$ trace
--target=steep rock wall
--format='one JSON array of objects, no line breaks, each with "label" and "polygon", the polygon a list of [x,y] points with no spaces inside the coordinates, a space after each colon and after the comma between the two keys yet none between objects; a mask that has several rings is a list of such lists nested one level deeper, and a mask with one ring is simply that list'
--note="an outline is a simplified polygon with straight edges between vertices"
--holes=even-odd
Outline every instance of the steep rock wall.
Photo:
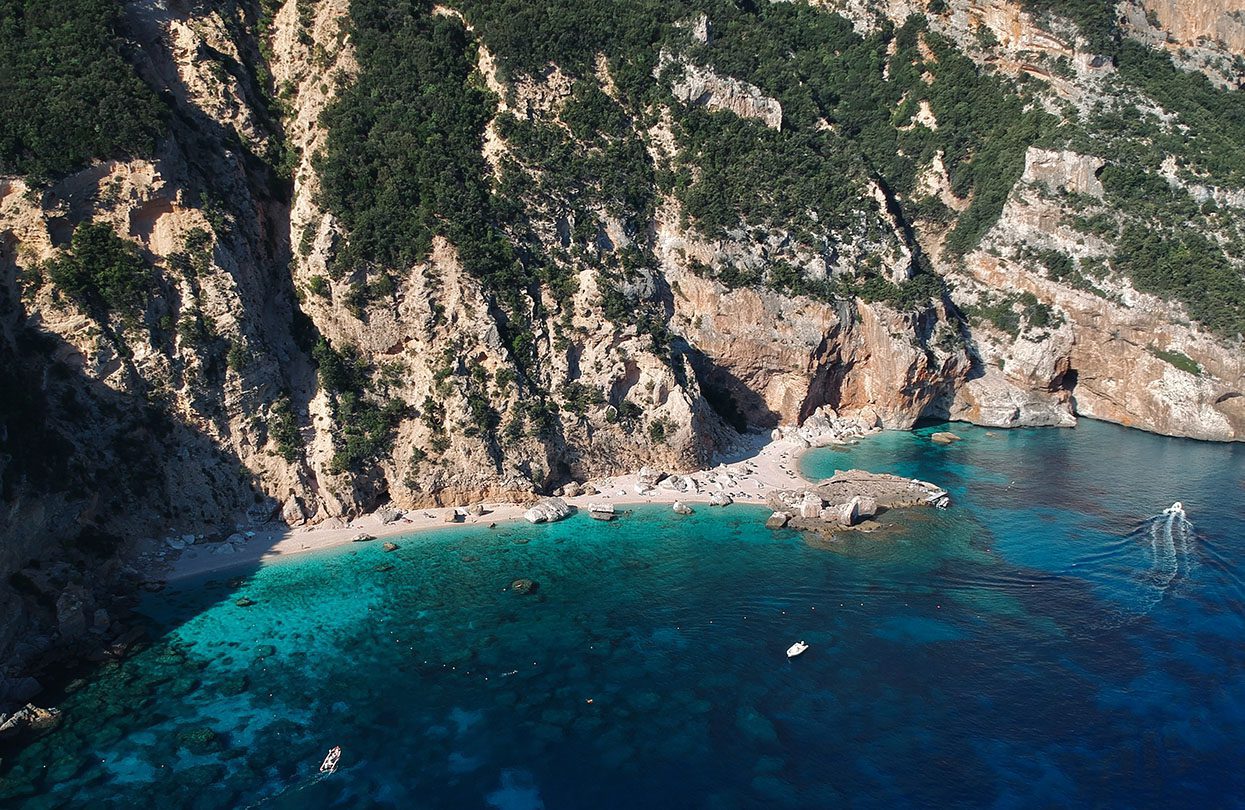
[{"label": "steep rock wall", "polygon": [[[1052,278],[1028,257],[1043,248],[1077,259],[1101,257],[1109,246],[1072,228],[1071,194],[1102,196],[1096,174],[1103,161],[1088,156],[1032,149],[1023,176],[1013,190],[1002,215],[979,249],[967,258],[955,298],[968,307],[1001,290],[1013,296],[1030,294],[1035,303],[1049,308],[1056,322],[1012,336],[979,321],[973,325],[977,352],[986,368],[1002,367],[1004,377],[1029,397],[1047,401],[1044,409],[1074,408],[1077,414],[1164,434],[1224,441],[1245,440],[1245,359],[1237,349],[1191,324],[1178,305],[1138,292],[1124,278],[1101,278],[1094,289],[1079,288]],[[969,384],[954,414],[974,420],[983,410],[981,384]],[[1182,368],[1182,356],[1196,364],[1196,369]]]}]

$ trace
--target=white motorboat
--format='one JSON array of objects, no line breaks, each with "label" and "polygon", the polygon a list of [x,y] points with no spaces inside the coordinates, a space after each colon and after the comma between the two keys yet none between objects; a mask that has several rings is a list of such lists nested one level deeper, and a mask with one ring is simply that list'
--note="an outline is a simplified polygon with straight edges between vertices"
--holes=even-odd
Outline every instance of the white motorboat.
[{"label": "white motorboat", "polygon": [[1186,515],[1181,502],[1176,502],[1172,505],[1164,510],[1164,514],[1178,515],[1182,517]]},{"label": "white motorboat", "polygon": [[790,647],[789,647],[786,653],[789,659],[800,655],[809,649],[809,645],[802,641],[798,641]]},{"label": "white motorboat", "polygon": [[329,751],[320,768],[320,773],[335,773],[341,754],[341,747],[335,746]]}]

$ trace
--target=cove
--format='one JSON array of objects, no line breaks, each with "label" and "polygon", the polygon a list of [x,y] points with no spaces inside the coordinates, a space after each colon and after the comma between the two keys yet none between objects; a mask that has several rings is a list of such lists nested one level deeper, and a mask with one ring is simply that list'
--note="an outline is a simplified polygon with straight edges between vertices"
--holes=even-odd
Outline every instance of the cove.
[{"label": "cove", "polygon": [[[1245,451],[1085,422],[1075,430],[994,431],[955,425],[962,442],[940,447],[927,438],[947,425],[880,434],[851,447],[809,451],[800,462],[810,479],[851,467],[923,478],[952,492],[951,509],[885,513],[883,530],[825,541],[763,527],[766,510],[738,505],[679,517],[666,507],[643,506],[611,524],[580,515],[550,526],[461,527],[397,539],[398,551],[353,545],[282,560],[245,573],[186,582],[144,601],[154,643],[63,696],[64,724],[3,763],[0,798],[24,807],[480,807],[484,808],[673,807],[1119,806],[1222,805],[1245,788],[1238,761],[1245,748]],[[330,745],[344,748],[339,772],[322,778],[316,768]],[[1161,511],[1177,499],[1186,505],[1188,524],[1171,521]],[[508,589],[521,576],[540,583],[528,596]],[[783,652],[797,638],[812,648],[793,662]]]}]

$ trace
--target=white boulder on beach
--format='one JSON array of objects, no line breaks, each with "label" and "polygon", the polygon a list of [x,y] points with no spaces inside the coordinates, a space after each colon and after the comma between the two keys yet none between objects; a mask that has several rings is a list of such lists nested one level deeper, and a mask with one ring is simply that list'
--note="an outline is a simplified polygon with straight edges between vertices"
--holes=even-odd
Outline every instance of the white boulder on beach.
[{"label": "white boulder on beach", "polygon": [[588,511],[590,517],[597,520],[608,521],[613,520],[616,515],[616,511],[614,505],[609,503],[602,504],[593,502],[588,504]]},{"label": "white boulder on beach", "polygon": [[535,524],[557,522],[571,515],[571,507],[560,497],[549,497],[541,500],[524,512],[523,517],[530,523]]}]

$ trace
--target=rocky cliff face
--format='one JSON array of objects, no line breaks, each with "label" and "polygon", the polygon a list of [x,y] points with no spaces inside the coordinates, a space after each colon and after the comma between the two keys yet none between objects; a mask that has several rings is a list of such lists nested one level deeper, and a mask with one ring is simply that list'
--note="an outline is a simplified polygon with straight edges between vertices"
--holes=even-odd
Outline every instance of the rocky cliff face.
[{"label": "rocky cliff face", "polygon": [[[966,258],[958,300],[968,304],[1001,290],[1031,296],[1036,306],[1050,308],[1050,322],[1036,329],[1030,324],[1012,337],[987,323],[974,330],[979,354],[987,368],[997,366],[1012,383],[1036,396],[1049,391],[1046,408],[1064,410],[1066,423],[1072,413],[1161,433],[1224,441],[1240,440],[1245,425],[1241,389],[1245,381],[1245,364],[1239,351],[1189,326],[1177,307],[1137,291],[1121,279],[1107,279],[1092,291],[1050,279],[1050,271],[1025,258],[1045,248],[1081,260],[1100,256],[1108,246],[1071,228],[1068,195],[1103,196],[1102,183],[1096,178],[1104,161],[1073,153],[1030,149],[1023,174],[997,223],[978,251]],[[972,417],[982,398],[971,383],[965,389],[964,415]],[[1196,358],[1193,367],[1172,359]]]},{"label": "rocky cliff face", "polygon": [[1245,50],[1245,4],[1237,0],[1215,0],[1208,2],[1197,0],[1143,0],[1142,5],[1165,34],[1168,41],[1178,46],[1217,45],[1232,53],[1240,55]]},{"label": "rocky cliff face", "polygon": [[[490,90],[495,105],[478,143],[494,195],[520,209],[506,233],[526,262],[540,260],[555,279],[503,297],[443,233],[404,268],[350,259],[353,235],[327,202],[321,167],[330,133],[323,117],[362,72],[347,0],[195,8],[163,0],[127,6],[124,22],[139,73],[170,105],[168,132],[148,159],[101,161],[50,184],[16,176],[0,178],[0,382],[17,394],[2,410],[0,573],[0,648],[29,655],[53,641],[84,637],[118,579],[139,577],[135,562],[168,534],[213,535],[277,518],[293,525],[345,519],[385,503],[406,506],[531,497],[562,482],[649,464],[683,470],[702,464],[744,430],[799,422],[823,405],[896,429],[929,415],[993,425],[1071,425],[1078,414],[1170,434],[1229,441],[1245,437],[1245,364],[1239,342],[1199,327],[1180,304],[1138,290],[1119,272],[1081,282],[1054,272],[1037,256],[1062,255],[1080,269],[1112,258],[1115,236],[1075,228],[1086,210],[1113,206],[1102,176],[1109,159],[1061,142],[1029,147],[1000,212],[970,252],[947,248],[952,222],[986,192],[966,190],[949,149],[925,150],[911,194],[896,192],[881,171],[848,161],[834,183],[851,206],[846,212],[787,203],[784,188],[721,189],[758,202],[737,221],[707,225],[717,188],[698,198],[684,193],[714,171],[695,128],[726,120],[757,128],[780,147],[811,118],[807,108],[785,109],[779,93],[720,50],[712,20],[703,15],[675,25],[686,53],[656,52],[644,72],[616,75],[620,64],[601,53],[587,72],[551,63],[526,72],[504,64],[468,6],[428,10],[465,28],[475,66],[471,83]],[[843,13],[861,35],[924,14],[928,28],[916,38],[926,85],[934,82],[940,36],[986,74],[1011,82],[1027,76],[1028,105],[1074,122],[1108,103],[1116,66],[1091,50],[1071,21],[1038,17],[1015,2],[952,0],[936,15],[917,2],[820,3],[818,14]],[[155,281],[151,302],[138,319],[109,319],[76,304],[42,269],[69,249],[75,229],[94,220],[138,248]],[[548,187],[559,167],[528,142],[538,136],[543,149],[590,160],[635,141],[652,177],[646,210],[621,212],[593,177],[582,191]],[[1146,2],[1133,35],[1155,22],[1177,41],[1239,50],[1232,7]],[[628,109],[625,126],[601,143],[585,147],[570,108],[587,98]],[[1196,201],[1233,206],[1235,188],[1174,163],[1163,181]],[[939,110],[925,98],[901,102],[891,124],[912,136],[939,131]],[[832,146],[858,134],[822,115],[810,129]],[[638,74],[646,83],[642,105],[634,101]]]}]

